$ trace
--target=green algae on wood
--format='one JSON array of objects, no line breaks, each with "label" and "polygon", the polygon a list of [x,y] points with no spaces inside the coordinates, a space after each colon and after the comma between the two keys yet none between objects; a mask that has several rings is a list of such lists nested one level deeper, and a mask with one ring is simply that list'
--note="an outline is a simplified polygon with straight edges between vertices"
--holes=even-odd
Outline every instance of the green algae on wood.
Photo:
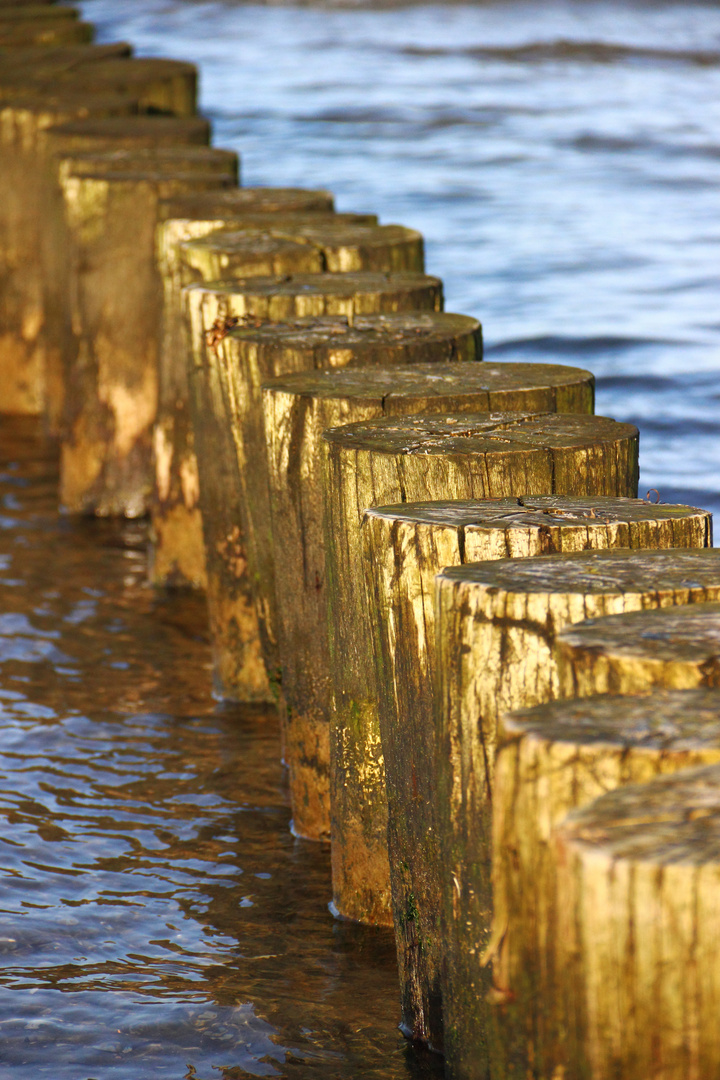
[{"label": "green algae on wood", "polygon": [[498,719],[503,712],[554,700],[560,691],[552,647],[563,627],[590,617],[720,598],[720,550],[675,548],[668,550],[604,550],[478,563],[446,569],[436,578],[436,727],[438,734],[438,817],[443,896],[443,946],[446,958],[443,985],[446,1059],[458,1075],[483,1076],[490,1015],[485,994],[493,992],[480,958],[490,942],[490,831]]},{"label": "green algae on wood", "polygon": [[[367,510],[363,521],[364,561],[370,616],[375,627],[376,663],[379,698],[379,724],[385,764],[389,814],[388,834],[395,929],[399,960],[403,1031],[442,1050],[443,1030],[440,976],[443,958],[440,925],[441,893],[434,800],[438,782],[433,705],[435,674],[434,577],[446,566],[481,560],[528,557],[557,552],[616,547],[657,548],[707,546],[710,538],[710,514],[690,507],[658,505],[628,498],[539,496],[504,500],[407,503]],[[412,922],[404,918],[410,894],[418,913]],[[544,365],[538,365],[538,382]]]},{"label": "green algae on wood", "polygon": [[[225,326],[228,320],[256,322],[279,322],[306,316],[339,315],[352,320],[360,314],[422,309],[433,312],[442,306],[442,287],[438,279],[418,274],[357,274],[298,274],[191,285],[184,291],[190,329],[190,344],[194,359],[190,383],[190,412],[198,458],[200,504],[207,569],[207,593],[211,624],[216,684],[221,695],[243,699],[258,694],[257,657],[261,657],[265,669],[266,693],[272,697],[279,670],[276,629],[267,623],[267,612],[256,610],[252,582],[255,570],[249,565],[242,523],[242,476],[238,471],[236,446],[218,439],[231,431],[226,403],[229,392],[221,358],[233,332],[208,349],[205,336],[216,326]],[[222,405],[221,417],[213,423],[210,411],[192,388],[211,382],[224,390],[213,391],[210,401]],[[261,407],[261,383],[266,373],[254,372],[250,386],[258,411]],[[200,446],[204,437],[208,438],[206,454]]]},{"label": "green algae on wood", "polygon": [[372,640],[377,631],[368,623],[360,528],[365,509],[382,503],[433,499],[499,498],[527,494],[603,494],[634,497],[637,493],[637,428],[604,418],[585,415],[531,415],[519,413],[456,414],[443,416],[390,417],[326,431],[325,516],[326,573],[330,657],[333,685],[333,707],[331,725],[331,799],[333,806],[333,886],[335,907],[344,915],[364,921],[392,921],[387,850],[387,811],[377,703],[378,699]]}]

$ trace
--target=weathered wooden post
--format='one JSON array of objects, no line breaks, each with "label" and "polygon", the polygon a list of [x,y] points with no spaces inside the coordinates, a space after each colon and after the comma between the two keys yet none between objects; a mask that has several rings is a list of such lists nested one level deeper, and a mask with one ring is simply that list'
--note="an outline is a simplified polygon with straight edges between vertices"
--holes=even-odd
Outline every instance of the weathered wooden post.
[{"label": "weathered wooden post", "polygon": [[[556,892],[563,897],[558,932],[563,994],[574,1009],[572,1028],[582,1072],[567,1071],[566,1076],[591,1076],[596,1080],[631,1080],[650,1076],[678,1080],[715,1077],[720,1073],[720,1042],[717,1020],[720,993],[717,944],[720,934],[718,836],[720,828],[720,766],[713,765],[661,777],[648,783],[618,788],[568,816],[555,837]],[[697,727],[693,743],[705,742],[708,735]],[[718,705],[714,706],[710,723],[717,729]]]},{"label": "weathered wooden post", "polygon": [[[491,1023],[496,1058],[492,1074],[502,1078],[524,1077],[532,1067],[539,1075],[588,1075],[583,1036],[575,1028],[575,1006],[563,996],[564,943],[559,940],[560,910],[568,895],[555,893],[552,834],[568,812],[623,784],[644,782],[660,774],[720,760],[720,695],[714,690],[658,691],[650,696],[597,696],[577,701],[560,701],[505,715],[501,722],[493,795],[493,905]],[[692,605],[701,621],[705,604]],[[611,619],[633,619],[635,612]]]},{"label": "weathered wooden post", "polygon": [[[241,490],[242,486],[227,408],[228,393],[220,360],[231,336],[222,329],[237,322],[282,322],[305,316],[344,315],[351,320],[363,313],[441,309],[443,291],[439,279],[415,273],[381,274],[367,272],[354,274],[300,274],[189,286],[185,291],[193,356],[189,382],[190,410],[198,461],[200,485],[199,495],[207,566],[207,592],[218,693],[246,700],[256,697],[273,698],[277,695],[278,654],[275,628],[268,625],[266,612],[258,612],[253,600],[252,573],[242,531]],[[252,376],[252,390],[258,411],[261,407],[261,384],[267,373],[256,371]],[[205,346],[208,332],[216,345]]]},{"label": "weathered wooden post", "polygon": [[657,687],[689,688],[699,686],[720,686],[720,605],[702,604],[636,612],[588,620],[565,629],[558,637],[555,652],[559,681],[559,695],[565,697],[584,697],[600,693],[631,694],[651,692]]},{"label": "weathered wooden post", "polygon": [[32,6],[26,5],[0,6],[0,46],[52,45],[57,44],[88,43],[93,40],[94,30],[91,24],[78,21],[78,10],[70,7],[37,4]]},{"label": "weathered wooden post", "polygon": [[135,516],[145,511],[152,484],[151,447],[158,392],[158,343],[162,291],[156,265],[154,248],[158,201],[183,193],[233,185],[238,161],[233,153],[197,146],[78,155],[61,163],[60,176],[73,249],[75,299],[71,308],[77,331],[77,360],[69,364],[65,392],[66,412],[61,451],[61,502],[69,511]]},{"label": "weathered wooden post", "polygon": [[637,429],[602,417],[571,415],[530,416],[518,413],[480,414],[376,420],[326,431],[325,515],[326,579],[333,704],[331,723],[331,782],[333,895],[339,913],[363,921],[392,922],[387,847],[387,807],[378,717],[378,698],[372,644],[375,629],[369,624],[363,571],[360,523],[367,507],[404,500],[506,497],[530,493],[637,495]]},{"label": "weathered wooden post", "polygon": [[49,95],[85,95],[87,99],[112,93],[122,94],[136,101],[139,111],[145,113],[190,116],[196,112],[197,71],[194,65],[181,61],[157,58],[126,58],[123,54],[129,47],[123,44],[40,50],[33,56],[31,50],[20,50],[27,59],[20,63],[0,59],[0,99],[9,100],[18,97],[45,97]]},{"label": "weathered wooden post", "polygon": [[45,98],[18,99],[0,104],[0,375],[3,390],[0,411],[11,413],[40,414],[44,397],[42,341],[43,318],[40,267],[42,257],[42,239],[45,226],[43,169],[47,130],[55,124],[80,117],[123,115],[133,111],[136,105],[126,96],[113,95],[91,98],[63,95]]},{"label": "weathered wooden post", "polygon": [[181,246],[187,240],[205,235],[229,224],[251,223],[260,228],[269,216],[291,213],[333,213],[333,195],[321,190],[254,188],[237,188],[187,197],[162,204],[156,240],[158,265],[163,284],[163,306],[160,348],[160,378],[158,411],[154,431],[154,456],[155,478],[151,510],[152,524],[149,574],[152,582],[157,585],[205,587],[206,578],[204,549],[198,497],[199,487],[192,429],[189,420],[186,358],[188,345],[183,316],[181,289],[199,276],[185,263]]},{"label": "weathered wooden post", "polygon": [[44,383],[44,416],[48,432],[55,435],[59,434],[64,413],[64,384],[65,356],[71,357],[73,346],[69,291],[71,242],[65,218],[62,191],[58,170],[63,160],[84,153],[95,153],[113,150],[153,149],[166,147],[205,146],[209,143],[210,123],[202,117],[141,114],[125,117],[90,118],[56,125],[45,132],[43,180],[41,207],[43,225],[41,259],[36,271],[41,277],[42,303],[42,326],[38,345],[41,349]]},{"label": "weathered wooden post", "polygon": [[444,570],[436,579],[436,636],[439,842],[443,896],[445,1048],[451,1076],[485,1076],[488,1014],[485,993],[491,990],[481,958],[489,943],[491,908],[490,877],[490,832],[498,717],[507,711],[553,700],[558,694],[557,668],[553,658],[554,641],[563,627],[589,617],[655,607],[717,599],[720,594],[720,551],[712,548],[699,549],[677,548],[666,551],[605,550],[471,564]]},{"label": "weathered wooden post", "polygon": [[[289,767],[294,828],[299,835],[314,839],[330,837],[329,734],[330,674],[327,647],[324,545],[322,535],[322,430],[342,424],[400,413],[501,409],[505,406],[548,411],[556,404],[556,390],[578,411],[591,411],[594,379],[588,371],[549,365],[484,365],[470,369],[450,359],[479,360],[482,356],[479,324],[465,315],[385,316],[349,327],[323,326],[311,333],[286,332],[283,365],[291,375],[271,380],[264,388],[265,426],[258,425],[247,375],[257,361],[258,346],[227,364],[227,375],[239,404],[233,425],[242,465],[252,462],[254,483],[243,501],[247,518],[245,533],[260,609],[275,611],[285,689],[290,713],[285,760]],[[275,559],[266,476],[258,466],[267,436],[273,515],[282,536],[280,560]],[[372,370],[325,371],[319,374],[304,373],[312,366],[330,368],[332,357]],[[262,331],[245,332],[243,342],[262,340]],[[401,371],[386,366],[389,361],[405,365]]]},{"label": "weathered wooden post", "polygon": [[[406,1034],[442,1050],[443,1023],[440,979],[443,956],[440,924],[441,894],[435,797],[438,785],[433,693],[435,678],[434,576],[447,566],[495,559],[526,558],[543,554],[615,547],[640,548],[705,547],[711,542],[710,514],[693,508],[650,504],[640,500],[594,497],[538,496],[504,500],[407,503],[367,510],[362,525],[370,619],[375,629],[375,655],[379,693],[379,725],[385,765],[389,815],[388,833],[394,918],[400,972],[402,1027]],[[572,385],[572,369],[568,369],[567,383]],[[506,365],[524,370],[532,365]]]}]

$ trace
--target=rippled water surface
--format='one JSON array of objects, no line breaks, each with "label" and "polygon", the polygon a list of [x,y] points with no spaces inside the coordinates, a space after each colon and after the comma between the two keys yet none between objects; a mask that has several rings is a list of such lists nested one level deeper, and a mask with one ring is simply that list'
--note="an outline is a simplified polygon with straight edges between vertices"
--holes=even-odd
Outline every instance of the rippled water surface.
[{"label": "rippled water surface", "polygon": [[[145,585],[144,525],[67,521],[56,514],[56,464],[30,424],[0,420],[0,1065],[0,1076],[62,1080],[180,1080],[266,1076],[347,1080],[437,1077],[436,1063],[411,1057],[397,1033],[396,975],[390,934],[334,922],[329,913],[328,851],[292,839],[274,715],[213,702],[202,605],[191,597],[159,598]],[[480,315],[491,355],[576,362],[599,375],[599,410],[640,424],[643,488],[720,509],[718,449],[718,279],[720,224],[720,9],[714,6],[548,2],[332,10],[150,0],[87,0],[81,5],[104,39],[129,39],[140,52],[194,59],[201,67],[204,108],[215,120],[216,143],[241,150],[245,183],[323,185],[337,192],[339,209],[365,209],[421,229],[427,238],[428,268],[445,279],[448,309]]]},{"label": "rippled water surface", "polygon": [[428,269],[445,279],[447,308],[481,317],[490,353],[508,358],[563,361],[591,368],[599,379],[598,410],[641,426],[641,487],[657,487],[666,500],[678,498],[720,510],[720,349],[720,7],[712,4],[564,0],[337,9],[161,0],[88,0],[81,7],[106,38],[127,38],[142,52],[194,59],[201,67],[203,107],[215,122],[215,142],[241,151],[245,183],[326,185],[336,192],[340,209],[376,211],[383,219],[417,227],[426,235]]}]

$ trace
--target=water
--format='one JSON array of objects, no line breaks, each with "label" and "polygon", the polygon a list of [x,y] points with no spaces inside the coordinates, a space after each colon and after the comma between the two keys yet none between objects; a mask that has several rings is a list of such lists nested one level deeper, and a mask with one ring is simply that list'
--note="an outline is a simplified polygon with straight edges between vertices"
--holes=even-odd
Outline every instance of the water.
[{"label": "water", "polygon": [[103,39],[130,39],[140,53],[190,58],[200,65],[203,109],[214,120],[215,142],[242,153],[244,183],[320,185],[333,189],[341,210],[366,210],[422,230],[427,240],[427,268],[445,281],[447,308],[482,318],[489,355],[531,360],[559,360],[591,368],[598,377],[598,411],[637,423],[641,431],[641,489],[657,488],[662,496],[720,510],[719,415],[720,322],[717,316],[720,256],[720,7],[712,4],[562,0],[392,7],[388,9],[266,6],[170,0],[85,0],[82,12],[99,26]]},{"label": "water", "polygon": [[[397,988],[391,934],[335,922],[328,913],[329,859],[326,849],[292,839],[274,716],[213,702],[202,605],[193,597],[159,598],[145,584],[145,525],[69,521],[56,515],[57,465],[31,423],[0,419],[0,1053],[0,1075],[19,1080],[178,1080],[280,1076],[295,1080],[414,1080],[439,1075],[435,1061],[413,1057],[396,1032]],[[718,451],[718,317],[720,9],[696,4],[491,3],[378,10],[241,6],[161,0],[85,0],[82,12],[99,26],[101,39],[131,39],[140,52],[185,57],[201,64],[204,108],[215,119],[216,143],[242,151],[245,183],[328,185],[342,210],[369,210],[421,229],[427,238],[428,268],[445,279],[448,308],[481,316],[490,355],[565,361],[591,367],[599,378],[599,410],[640,424],[643,486],[710,508],[720,507]]]}]

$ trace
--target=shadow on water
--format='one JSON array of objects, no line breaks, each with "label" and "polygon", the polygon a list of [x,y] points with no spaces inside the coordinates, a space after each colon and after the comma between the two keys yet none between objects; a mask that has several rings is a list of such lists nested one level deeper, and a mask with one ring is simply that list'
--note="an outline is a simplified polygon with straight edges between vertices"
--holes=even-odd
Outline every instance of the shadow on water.
[{"label": "shadow on water", "polygon": [[145,524],[73,520],[57,516],[57,462],[30,422],[0,420],[0,849],[0,1061],[16,1078],[49,1076],[56,1080],[128,1080],[266,1076],[340,1078],[438,1077],[438,1062],[415,1058],[397,1032],[397,982],[392,934],[334,921],[329,913],[329,858],[327,849],[291,837],[276,718],[272,711],[219,704],[212,699],[203,605],[195,595],[159,598],[146,584]]}]

